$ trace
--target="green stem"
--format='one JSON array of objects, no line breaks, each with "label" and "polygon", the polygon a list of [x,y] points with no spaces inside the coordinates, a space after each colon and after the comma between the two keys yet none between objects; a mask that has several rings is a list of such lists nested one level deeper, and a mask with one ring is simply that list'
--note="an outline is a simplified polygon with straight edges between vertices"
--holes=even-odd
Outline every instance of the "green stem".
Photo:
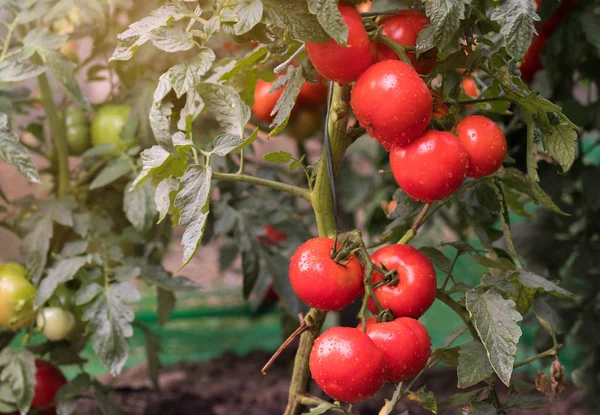
[{"label": "green stem", "polygon": [[400,59],[405,63],[413,67],[412,63],[410,61],[407,56],[406,52],[406,48],[380,32],[376,35],[376,40],[382,43],[389,48],[393,50]]},{"label": "green stem", "polygon": [[555,345],[550,349],[536,355],[528,358],[520,362],[514,364],[513,368],[517,368],[528,364],[534,361],[538,360],[542,358],[556,355],[557,351],[561,346],[562,345]]},{"label": "green stem", "polygon": [[[301,335],[299,347],[295,358],[292,378],[289,391],[288,403],[284,415],[299,415],[302,404],[299,399],[307,394],[310,376],[309,365],[309,357],[315,340],[320,332],[327,313],[315,310],[312,328]],[[330,138],[332,161],[334,168],[334,173],[338,171],[343,156],[349,144],[345,136],[349,113],[350,85],[340,86],[336,84],[333,89],[328,126]],[[327,167],[325,150],[323,150],[317,173],[314,189],[311,195],[311,199],[317,222],[319,236],[326,237],[333,237],[336,232],[332,195]]]},{"label": "green stem", "polygon": [[285,192],[304,199],[311,202],[311,194],[309,190],[292,185],[261,178],[243,174],[222,173],[216,172],[212,174],[212,179],[216,180],[242,182],[268,187],[273,189]]},{"label": "green stem", "polygon": [[3,49],[1,54],[0,55],[0,62],[5,60],[7,57],[8,52],[12,38],[13,33],[14,31],[17,27],[18,26],[18,22],[16,18],[15,19],[8,27],[8,29],[6,37],[3,44]]},{"label": "green stem", "polygon": [[52,140],[58,163],[57,194],[59,198],[66,194],[69,190],[70,185],[69,180],[68,151],[68,145],[66,140],[64,119],[59,115],[59,111],[57,106],[53,100],[51,88],[47,76],[41,73],[37,78],[40,94],[40,98],[46,115],[49,121]]},{"label": "green stem", "polygon": [[[478,99],[464,100],[460,100],[456,103],[463,105],[473,104],[477,104],[489,102],[508,101],[510,101],[507,97],[503,96],[499,97],[484,98]],[[447,104],[451,104],[454,102],[444,102]]]},{"label": "green stem", "polygon": [[469,330],[471,334],[474,339],[478,339],[479,336],[472,323],[469,315],[467,311],[444,291],[438,289],[436,296],[436,298],[445,304],[453,310],[463,321]]}]

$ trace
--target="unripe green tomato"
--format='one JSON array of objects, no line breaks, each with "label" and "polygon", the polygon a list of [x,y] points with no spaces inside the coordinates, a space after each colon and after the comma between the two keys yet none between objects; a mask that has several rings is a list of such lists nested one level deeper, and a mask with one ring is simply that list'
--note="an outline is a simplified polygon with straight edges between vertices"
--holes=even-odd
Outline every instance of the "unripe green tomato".
[{"label": "unripe green tomato", "polygon": [[303,141],[308,138],[313,136],[321,128],[322,118],[319,112],[313,110],[301,109],[296,114],[292,114],[285,131],[292,137],[300,141]]},{"label": "unripe green tomato", "polygon": [[90,135],[88,121],[85,113],[82,109],[75,107],[68,107],[65,113],[66,135],[68,146],[69,155],[80,155],[90,147]]},{"label": "unripe green tomato", "polygon": [[97,112],[92,123],[91,132],[91,138],[93,146],[97,146],[105,144],[114,144],[117,148],[123,146],[127,147],[127,143],[123,144],[121,141],[121,133],[124,126],[127,123],[131,109],[129,106],[117,105],[103,105]]},{"label": "unripe green tomato", "polygon": [[47,339],[51,341],[58,341],[66,339],[75,327],[76,321],[73,313],[58,307],[46,307],[38,313],[36,322],[38,327]]},{"label": "unripe green tomato", "polygon": [[10,263],[0,266],[0,327],[9,330],[17,330],[32,323],[33,319],[33,303],[36,293],[36,289],[26,278],[26,271],[24,267],[20,267],[13,263]]}]

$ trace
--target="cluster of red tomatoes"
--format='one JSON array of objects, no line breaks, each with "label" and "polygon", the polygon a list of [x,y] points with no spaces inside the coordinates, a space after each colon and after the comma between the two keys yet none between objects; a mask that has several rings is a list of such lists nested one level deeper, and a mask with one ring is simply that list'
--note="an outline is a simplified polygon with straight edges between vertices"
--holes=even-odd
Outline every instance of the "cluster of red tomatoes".
[{"label": "cluster of red tomatoes", "polygon": [[[393,175],[401,188],[414,199],[430,202],[443,199],[458,189],[466,176],[476,178],[491,174],[500,167],[506,155],[506,141],[502,130],[492,121],[482,116],[469,116],[460,121],[456,127],[456,135],[446,131],[427,130],[434,113],[434,97],[439,100],[439,96],[429,89],[420,76],[429,73],[435,63],[436,50],[432,49],[418,58],[409,50],[406,54],[411,64],[400,61],[396,53],[384,45],[370,40],[357,9],[340,3],[339,10],[349,30],[347,46],[342,46],[332,40],[319,44],[307,43],[306,48],[310,59],[318,72],[327,79],[343,84],[355,81],[352,91],[351,106],[359,123],[390,152],[390,162]],[[419,33],[429,22],[426,16],[412,10],[403,10],[392,16],[385,17],[379,21],[383,34],[404,47],[414,48]],[[438,103],[438,110],[444,103]]]},{"label": "cluster of red tomatoes", "polygon": [[[434,268],[430,261],[416,249],[407,245],[391,245],[381,248],[372,254],[371,261],[383,270],[388,270],[388,275],[375,271],[372,276],[373,292],[381,307],[395,318],[391,321],[379,321],[375,318],[368,319],[364,333],[361,324],[356,328],[344,327],[334,327],[327,330],[315,341],[310,357],[310,369],[314,380],[328,394],[336,400],[352,403],[365,399],[375,394],[387,382],[398,382],[416,375],[426,366],[430,353],[430,338],[424,326],[416,320],[434,303],[436,295],[436,276]],[[325,311],[339,310],[348,305],[364,293],[364,267],[353,253],[341,259],[337,257],[341,245],[328,238],[313,238],[302,244],[291,258],[289,273],[290,282],[297,296],[304,302],[312,307]],[[371,312],[377,315],[377,308],[372,298],[367,302]],[[394,276],[393,281],[383,281],[389,274]]]}]

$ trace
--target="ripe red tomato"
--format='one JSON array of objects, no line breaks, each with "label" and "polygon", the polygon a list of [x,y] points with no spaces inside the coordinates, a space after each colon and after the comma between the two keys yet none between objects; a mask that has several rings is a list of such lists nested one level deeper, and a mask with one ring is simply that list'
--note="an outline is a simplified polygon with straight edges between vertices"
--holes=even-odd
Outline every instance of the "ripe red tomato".
[{"label": "ripe red tomato", "polygon": [[[404,317],[419,318],[435,301],[437,286],[436,274],[433,266],[427,257],[415,248],[408,245],[394,244],[379,249],[371,255],[371,259],[376,265],[384,267],[388,270],[396,270],[398,275],[398,282],[395,286],[383,285],[374,289],[374,293],[384,309],[390,309],[395,317]],[[376,283],[383,279],[383,275],[376,271],[372,277],[372,282]],[[370,311],[376,314],[377,310],[371,298],[368,304]]]},{"label": "ripe red tomato", "polygon": [[430,203],[434,200],[442,200],[459,188],[468,171],[468,155],[464,146],[457,137],[449,133],[435,130],[429,130],[420,137],[404,146],[395,145],[390,152],[390,163],[393,176],[400,187],[412,198]]},{"label": "ripe red tomato", "polygon": [[476,82],[472,77],[468,76],[463,79],[461,85],[466,95],[470,96],[471,97],[476,98],[479,96],[480,92]]},{"label": "ripe red tomato", "polygon": [[312,376],[319,387],[334,399],[345,402],[354,403],[373,396],[385,383],[386,361],[384,354],[376,346],[369,336],[356,328],[342,327],[333,327],[322,333],[314,343],[310,356],[309,364]]},{"label": "ripe red tomato", "polygon": [[430,91],[427,86],[411,66],[401,61],[387,60],[374,64],[360,76],[352,90],[351,99],[351,105],[359,123],[389,151],[394,144],[405,144],[422,134],[430,123],[432,116],[432,99]]},{"label": "ripe red tomato", "polygon": [[322,77],[319,76],[317,80],[318,82],[317,84],[313,84],[309,82],[305,82],[301,88],[299,94],[297,98],[297,104],[303,106],[310,108],[320,107],[326,104],[328,95],[328,90],[327,86]]},{"label": "ripe red tomato", "polygon": [[344,22],[348,27],[348,35],[347,46],[341,46],[335,40],[331,39],[323,43],[316,44],[311,42],[306,42],[306,50],[309,57],[316,70],[325,78],[343,84],[356,80],[375,60],[375,50],[364,27],[359,13],[354,7],[340,3],[338,7]]},{"label": "ripe red tomato", "polygon": [[[374,317],[367,320],[366,333],[373,341],[377,347],[385,355],[387,363],[386,382],[399,382],[417,375],[426,365],[430,355],[431,345],[429,334],[423,325],[413,318],[402,317],[389,322],[378,323]],[[357,326],[360,330],[361,325]]]},{"label": "ripe red tomato", "polygon": [[336,263],[331,257],[334,240],[327,238],[313,238],[301,245],[291,258],[289,274],[291,284],[297,296],[304,302],[310,306],[322,310],[330,311],[339,310],[348,305],[362,293],[363,287],[363,269],[357,257],[353,255],[345,265]]},{"label": "ripe red tomato", "polygon": [[507,143],[503,132],[499,126],[493,121],[486,117],[478,115],[472,115],[464,118],[456,125],[458,139],[462,142],[467,152],[469,160],[468,176],[474,178],[478,178],[492,174],[499,169],[506,156],[507,150]]},{"label": "ripe red tomato", "polygon": [[265,233],[264,235],[261,235],[257,238],[263,246],[270,247],[278,243],[287,239],[288,235],[286,232],[280,231],[276,228],[268,224],[264,225]]},{"label": "ripe red tomato", "polygon": [[251,110],[255,118],[266,123],[271,123],[275,117],[270,115],[283,92],[283,87],[273,92],[269,92],[274,83],[258,79],[254,93],[254,103],[251,108]]},{"label": "ripe red tomato", "polygon": [[433,103],[433,111],[432,118],[442,118],[448,115],[449,111],[448,108],[437,91],[431,91]]},{"label": "ripe red tomato", "polygon": [[[36,383],[34,391],[34,397],[30,408],[39,410],[38,414],[43,415],[56,415],[56,411],[54,406],[49,406],[54,404],[56,395],[60,388],[67,383],[67,380],[61,371],[55,366],[49,362],[41,360],[36,360],[35,363],[37,371],[35,375],[36,379]],[[40,410],[42,408],[47,408],[43,410]]]},{"label": "ripe red tomato", "polygon": [[[383,27],[381,33],[402,46],[415,47],[419,33],[430,21],[426,16],[415,10],[401,10],[395,15],[385,17],[379,21],[379,25]],[[407,56],[416,71],[420,74],[428,74],[436,63],[437,49],[435,48],[420,55],[418,60],[414,52],[407,51]],[[394,51],[380,42],[376,42],[377,56],[379,61],[388,59],[399,60],[399,58]]]}]

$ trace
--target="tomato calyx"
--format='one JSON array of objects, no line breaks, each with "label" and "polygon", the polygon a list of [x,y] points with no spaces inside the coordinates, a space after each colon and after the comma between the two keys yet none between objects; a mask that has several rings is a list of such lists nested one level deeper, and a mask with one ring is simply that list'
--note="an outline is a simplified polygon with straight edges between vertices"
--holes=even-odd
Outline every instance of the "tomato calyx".
[{"label": "tomato calyx", "polygon": [[396,42],[392,39],[382,33],[383,26],[380,26],[373,36],[373,40],[381,42],[383,44],[393,51],[398,56],[400,60],[409,65],[414,69],[415,69],[413,65],[408,58],[407,51],[411,51],[412,52],[416,51],[416,47],[402,45]]},{"label": "tomato calyx", "polygon": [[397,269],[387,270],[385,266],[381,267],[374,266],[375,270],[383,274],[383,279],[372,285],[374,289],[379,287],[383,285],[394,286],[399,283],[399,277]]}]

